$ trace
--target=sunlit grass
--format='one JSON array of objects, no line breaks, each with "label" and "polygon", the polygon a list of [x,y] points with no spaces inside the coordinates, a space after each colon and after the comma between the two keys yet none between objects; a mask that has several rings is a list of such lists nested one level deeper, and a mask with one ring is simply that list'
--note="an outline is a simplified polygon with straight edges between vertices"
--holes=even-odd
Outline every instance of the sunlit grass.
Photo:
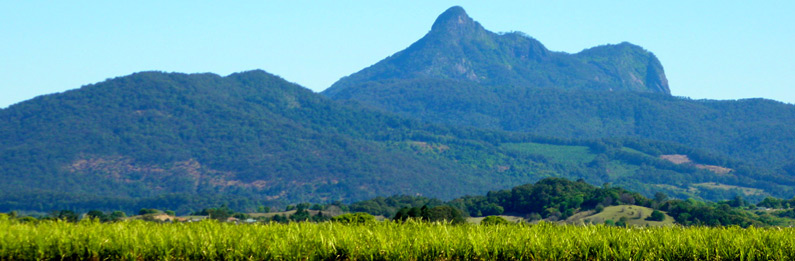
[{"label": "sunlit grass", "polygon": [[795,228],[750,228],[726,227],[722,228],[692,227],[626,228],[597,225],[589,226],[556,225],[545,223],[534,225],[503,225],[493,226],[414,223],[401,224],[386,222],[358,225],[344,225],[336,223],[306,223],[238,225],[208,221],[193,223],[157,223],[138,221],[111,223],[84,222],[74,223],[45,221],[37,224],[18,222],[0,215],[0,259],[134,259],[138,260],[163,259],[176,260],[215,259],[309,259],[400,260],[455,259],[596,260],[724,260],[795,260]]}]

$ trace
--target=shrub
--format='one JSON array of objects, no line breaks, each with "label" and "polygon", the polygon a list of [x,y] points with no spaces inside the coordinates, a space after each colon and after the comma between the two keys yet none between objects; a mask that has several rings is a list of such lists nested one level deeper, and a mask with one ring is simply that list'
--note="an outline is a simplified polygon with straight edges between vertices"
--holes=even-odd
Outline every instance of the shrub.
[{"label": "shrub", "polygon": [[358,212],[356,213],[348,213],[338,216],[334,217],[331,219],[333,222],[337,222],[345,224],[360,224],[373,223],[377,221],[374,216],[367,213]]},{"label": "shrub", "polygon": [[646,218],[647,221],[662,221],[665,219],[665,215],[660,211],[658,210],[654,210],[649,217]]},{"label": "shrub", "polygon": [[503,225],[510,224],[510,222],[504,218],[503,217],[495,216],[487,216],[487,217],[483,219],[480,223],[482,225]]}]

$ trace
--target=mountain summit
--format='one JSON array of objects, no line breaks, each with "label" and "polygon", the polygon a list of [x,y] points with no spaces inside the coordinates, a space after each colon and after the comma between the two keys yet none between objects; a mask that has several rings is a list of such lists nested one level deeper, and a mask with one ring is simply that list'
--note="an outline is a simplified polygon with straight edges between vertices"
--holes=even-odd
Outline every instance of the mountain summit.
[{"label": "mountain summit", "polygon": [[437,18],[432,27],[432,32],[437,32],[460,33],[464,34],[479,30],[485,30],[482,26],[467,15],[466,11],[461,6],[455,6],[448,9]]},{"label": "mountain summit", "polygon": [[575,54],[551,51],[538,41],[522,33],[516,32],[500,34],[488,31],[467,15],[463,8],[455,5],[441,14],[424,37],[407,48],[365,69],[339,80],[322,93],[336,99],[350,99],[367,100],[382,92],[386,85],[394,89],[397,81],[415,81],[419,79],[452,80],[490,86],[520,86],[530,88],[545,88],[645,92],[670,94],[666,78],[661,64],[653,54],[638,46],[627,43],[594,47]]}]

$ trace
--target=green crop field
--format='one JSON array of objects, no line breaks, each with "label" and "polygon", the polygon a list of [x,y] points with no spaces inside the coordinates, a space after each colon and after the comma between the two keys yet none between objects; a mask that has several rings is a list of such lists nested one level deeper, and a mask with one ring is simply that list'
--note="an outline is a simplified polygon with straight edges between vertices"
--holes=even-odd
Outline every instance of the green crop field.
[{"label": "green crop field", "polygon": [[438,223],[413,223],[378,222],[356,225],[345,225],[337,223],[304,223],[239,225],[209,221],[190,223],[159,223],[140,221],[129,221],[116,223],[44,221],[33,223],[21,223],[0,214],[0,260],[69,259],[114,260],[118,259],[137,260],[257,260],[266,259],[289,260],[427,260],[476,259],[574,260],[795,260],[795,229],[790,228],[688,227],[627,228],[598,225],[580,226],[543,223],[532,225],[453,225]]}]

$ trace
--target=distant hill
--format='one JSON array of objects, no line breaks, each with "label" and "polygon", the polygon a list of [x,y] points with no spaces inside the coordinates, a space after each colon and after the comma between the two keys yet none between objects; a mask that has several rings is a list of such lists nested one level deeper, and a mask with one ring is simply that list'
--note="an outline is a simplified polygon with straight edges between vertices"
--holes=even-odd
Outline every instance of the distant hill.
[{"label": "distant hill", "polygon": [[371,107],[431,122],[529,133],[569,138],[632,137],[673,142],[744,160],[780,173],[795,166],[795,106],[763,99],[752,99],[733,101],[695,100],[671,96],[662,66],[652,53],[628,43],[595,47],[576,54],[551,52],[536,40],[520,33],[495,34],[486,30],[466,15],[461,7],[453,7],[441,14],[427,35],[407,48],[369,67],[339,80],[321,94],[337,100],[355,100]]},{"label": "distant hill", "polygon": [[[137,211],[142,208],[171,209],[183,213],[225,203],[236,209],[253,209],[260,205],[278,205],[301,202],[354,201],[397,194],[418,195],[448,199],[467,194],[477,194],[536,181],[546,177],[563,177],[595,184],[611,183],[649,195],[662,191],[672,196],[725,199],[746,191],[749,199],[759,199],[769,195],[788,198],[795,194],[795,179],[758,169],[742,162],[677,145],[641,140],[575,140],[430,124],[364,108],[357,104],[336,102],[263,71],[250,71],[222,77],[214,74],[190,74],[146,72],[111,79],[67,92],[42,96],[0,110],[0,180],[0,211],[14,210],[96,209]],[[663,154],[688,155],[691,163],[677,165],[661,158]],[[728,174],[697,168],[694,164],[714,165],[732,169]]]},{"label": "distant hill", "polygon": [[[471,176],[485,176],[483,171],[459,165],[451,161],[424,157],[405,144],[398,145],[388,143],[394,135],[408,140],[414,135],[423,135],[422,125],[395,117],[335,103],[304,88],[262,71],[252,71],[223,77],[211,74],[186,74],[147,72],[112,79],[64,93],[44,96],[0,110],[0,178],[6,181],[0,185],[5,204],[46,208],[47,204],[63,201],[61,206],[81,206],[77,203],[111,208],[115,205],[139,204],[134,199],[149,199],[141,204],[199,205],[203,202],[225,202],[242,199],[259,203],[344,200],[348,201],[386,194],[425,194],[443,198],[482,190],[483,180],[472,180]],[[485,177],[493,182],[498,177]]]},{"label": "distant hill", "polygon": [[603,211],[596,213],[593,211],[582,212],[567,219],[565,222],[575,224],[604,224],[605,222],[618,221],[624,218],[627,225],[644,227],[649,226],[670,226],[674,224],[674,218],[666,214],[664,214],[662,221],[652,221],[647,219],[653,211],[653,209],[647,207],[631,205],[619,205],[615,206],[605,207]]}]

